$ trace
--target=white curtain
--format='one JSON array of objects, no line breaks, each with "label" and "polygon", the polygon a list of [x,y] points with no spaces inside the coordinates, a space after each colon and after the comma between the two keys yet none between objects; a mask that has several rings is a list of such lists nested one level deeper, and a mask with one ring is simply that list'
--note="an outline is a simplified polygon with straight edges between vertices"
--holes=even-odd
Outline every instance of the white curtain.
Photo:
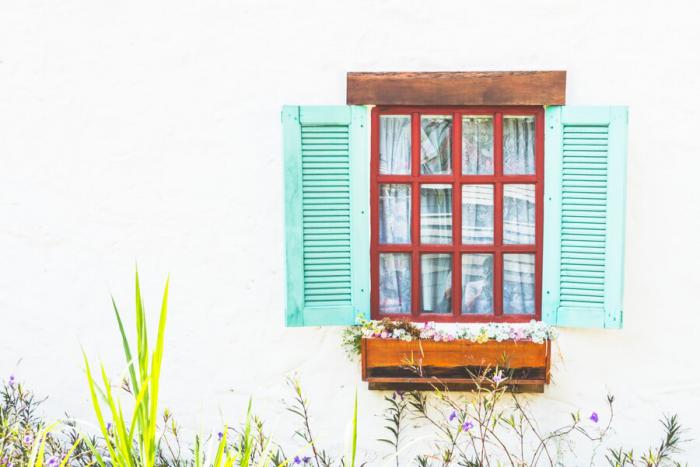
[{"label": "white curtain", "polygon": [[450,116],[425,116],[421,118],[421,174],[447,174],[451,173],[451,139],[452,121]]},{"label": "white curtain", "polygon": [[535,167],[534,149],[535,143],[535,124],[534,117],[503,117],[503,169],[505,174],[535,174]]},{"label": "white curtain", "polygon": [[379,311],[382,313],[389,313],[406,314],[411,312],[411,255],[407,253],[381,253],[379,260]]},{"label": "white curtain", "polygon": [[493,174],[493,121],[492,117],[463,116],[462,120],[462,174]]},{"label": "white curtain", "polygon": [[503,194],[503,241],[507,244],[535,244],[535,211],[536,207],[535,200],[535,185],[529,184],[505,184]]},{"label": "white curtain", "polygon": [[380,157],[379,164],[379,170],[380,174],[411,174],[411,168],[410,158],[411,148],[411,116],[380,116],[380,131],[379,150]]},{"label": "white curtain", "polygon": [[479,314],[491,314],[494,312],[493,307],[493,254],[462,254],[462,313]]},{"label": "white curtain", "polygon": [[425,244],[448,244],[452,243],[452,189],[451,185],[441,184],[423,184],[421,187],[421,201],[420,220],[421,242]]},{"label": "white curtain", "polygon": [[462,244],[492,244],[494,240],[494,190],[493,185],[462,185]]},{"label": "white curtain", "polygon": [[410,185],[398,184],[380,184],[379,211],[379,240],[381,244],[407,244],[411,242],[410,234],[411,216],[411,189]]},{"label": "white curtain", "polygon": [[535,310],[535,254],[503,254],[503,261],[504,266],[503,277],[503,302],[504,314],[534,314]]},{"label": "white curtain", "polygon": [[421,281],[422,311],[429,313],[451,313],[451,286],[452,256],[449,254],[424,254],[421,258]]}]

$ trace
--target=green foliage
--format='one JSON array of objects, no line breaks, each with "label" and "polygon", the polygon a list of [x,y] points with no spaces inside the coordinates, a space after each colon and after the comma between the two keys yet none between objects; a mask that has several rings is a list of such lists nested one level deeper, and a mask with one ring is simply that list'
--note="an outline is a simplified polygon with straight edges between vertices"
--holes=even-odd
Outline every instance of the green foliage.
[{"label": "green foliage", "polygon": [[94,464],[94,458],[89,444],[96,444],[95,439],[82,436],[75,428],[75,422],[69,419],[59,423],[49,423],[43,420],[38,413],[40,406],[46,399],[39,399],[21,383],[11,376],[9,381],[3,383],[0,387],[0,465],[33,466],[51,465],[53,467],[68,465],[81,467]]},{"label": "green foliage", "polygon": [[664,467],[669,466],[678,467],[682,466],[679,462],[673,459],[673,455],[680,452],[680,447],[685,441],[682,437],[684,431],[680,424],[676,415],[666,416],[660,421],[664,429],[664,437],[656,448],[650,448],[644,453],[639,456],[635,455],[633,450],[626,451],[622,448],[614,449],[609,449],[605,458],[611,467],[632,467],[636,466],[653,467]]},{"label": "green foliage", "polygon": [[[351,435],[345,454],[336,458],[319,446],[312,432],[310,405],[297,378],[288,378],[288,384],[294,395],[287,409],[298,417],[300,427],[295,433],[305,444],[303,449],[309,456],[287,456],[280,445],[266,434],[263,421],[254,415],[252,401],[248,404],[244,422],[234,427],[223,427],[220,433],[208,437],[196,436],[192,442],[185,442],[170,411],[159,412],[160,377],[165,346],[168,288],[166,281],[155,339],[150,342],[137,274],[135,284],[135,336],[132,342],[125,329],[121,315],[113,301],[114,312],[126,363],[127,379],[116,384],[110,380],[103,366],[95,374],[84,353],[84,361],[92,407],[100,430],[100,437],[90,437],[80,433],[72,420],[49,424],[38,415],[37,409],[42,402],[13,378],[0,387],[0,466],[61,467],[65,466],[154,467],[291,467],[358,467],[358,397],[355,393]],[[595,465],[596,448],[601,446],[612,425],[614,399],[610,395],[607,400],[609,415],[604,423],[595,412],[588,417],[574,411],[566,424],[549,431],[544,431],[518,394],[508,389],[508,376],[497,368],[476,376],[476,389],[471,393],[456,396],[439,388],[437,380],[433,393],[414,392],[386,397],[385,425],[388,435],[378,441],[391,448],[388,464],[407,465],[401,458],[405,440],[410,438],[408,419],[432,430],[432,434],[421,441],[424,451],[413,459],[413,464],[422,467],[473,467],[496,466],[526,467],[563,465],[559,457],[559,447],[581,441],[593,442],[594,448],[590,465]],[[611,467],[654,467],[681,466],[674,458],[684,441],[681,424],[675,415],[662,420],[665,433],[660,443],[637,456],[632,450],[608,449],[604,458]],[[413,337],[412,325],[384,323],[382,329],[393,334]],[[346,331],[343,339],[353,346],[358,345],[362,336],[361,326]]]}]

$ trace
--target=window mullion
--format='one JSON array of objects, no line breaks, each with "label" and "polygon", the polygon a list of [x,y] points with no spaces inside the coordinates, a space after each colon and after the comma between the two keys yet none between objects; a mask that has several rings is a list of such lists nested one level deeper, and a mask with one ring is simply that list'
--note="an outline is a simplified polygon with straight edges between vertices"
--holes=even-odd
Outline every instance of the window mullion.
[{"label": "window mullion", "polygon": [[497,181],[494,184],[494,243],[495,247],[493,269],[494,267],[494,314],[500,317],[503,313],[503,283],[504,269],[502,249],[503,243],[503,216],[502,212],[503,204],[503,185],[500,181],[503,175],[503,113],[497,112],[494,117],[494,172]]},{"label": "window mullion", "polygon": [[411,226],[412,262],[411,284],[412,290],[411,313],[414,318],[419,316],[422,301],[420,288],[421,284],[420,271],[420,255],[418,248],[420,245],[420,185],[419,181],[420,167],[420,155],[421,151],[420,140],[420,114],[416,112],[412,114],[411,127],[411,171],[412,175],[411,206],[411,215],[412,219]]},{"label": "window mullion", "polygon": [[454,316],[457,317],[461,314],[462,279],[461,266],[461,257],[460,250],[462,237],[461,232],[461,194],[460,177],[462,172],[461,165],[462,154],[461,141],[462,130],[461,119],[461,115],[458,111],[453,114],[452,154],[453,158],[453,191],[452,195],[453,205],[452,225],[453,231],[452,280],[452,311]]}]

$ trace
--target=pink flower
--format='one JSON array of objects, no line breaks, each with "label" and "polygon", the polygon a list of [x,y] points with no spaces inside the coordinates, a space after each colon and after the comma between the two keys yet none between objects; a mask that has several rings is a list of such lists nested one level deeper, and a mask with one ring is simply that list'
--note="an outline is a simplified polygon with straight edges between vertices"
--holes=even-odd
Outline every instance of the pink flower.
[{"label": "pink flower", "polygon": [[388,333],[386,331],[382,331],[384,332],[381,332],[380,337],[384,339],[388,338]]}]

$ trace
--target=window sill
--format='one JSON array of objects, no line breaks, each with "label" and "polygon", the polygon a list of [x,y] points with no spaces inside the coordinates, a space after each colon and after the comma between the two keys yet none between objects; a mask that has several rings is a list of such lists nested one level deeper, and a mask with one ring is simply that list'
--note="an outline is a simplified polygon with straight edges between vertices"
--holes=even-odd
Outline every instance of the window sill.
[{"label": "window sill", "polygon": [[369,390],[430,390],[434,388],[455,390],[473,390],[477,384],[494,384],[489,381],[478,380],[469,375],[480,375],[488,368],[491,378],[497,366],[507,378],[498,384],[519,392],[542,392],[550,380],[551,344],[549,340],[542,343],[508,340],[499,342],[494,340],[478,343],[461,339],[445,342],[426,340],[405,341],[397,339],[387,339],[363,337],[361,343],[362,380],[368,382]]}]

